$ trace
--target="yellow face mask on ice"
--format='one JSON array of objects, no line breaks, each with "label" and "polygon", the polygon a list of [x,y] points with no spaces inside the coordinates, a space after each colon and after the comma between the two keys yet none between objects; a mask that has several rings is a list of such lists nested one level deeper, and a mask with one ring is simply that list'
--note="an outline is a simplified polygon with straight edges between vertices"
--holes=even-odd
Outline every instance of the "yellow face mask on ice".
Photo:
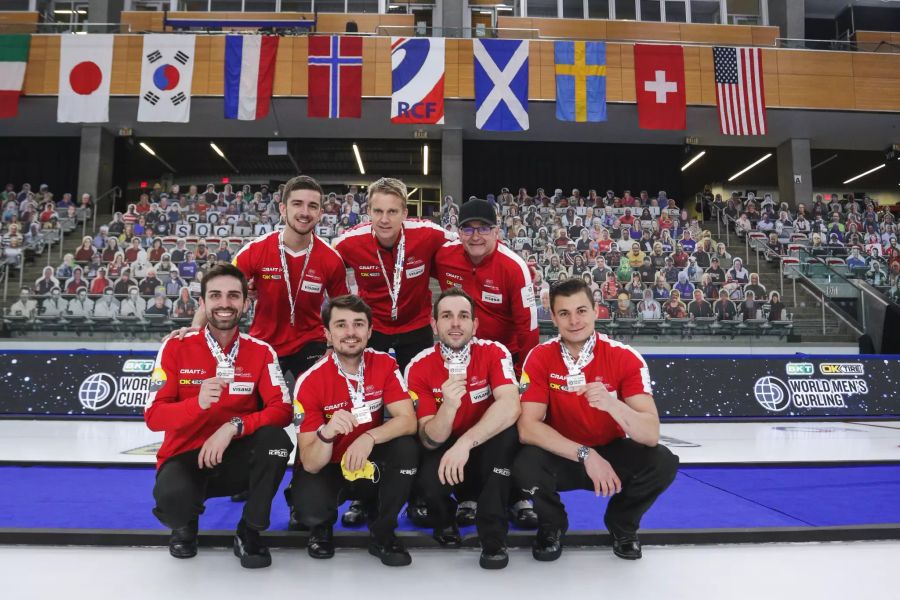
[{"label": "yellow face mask on ice", "polygon": [[348,470],[345,463],[346,457],[344,456],[341,461],[341,468],[344,478],[349,481],[354,481],[360,479],[367,479],[377,483],[379,474],[377,467],[373,462],[369,461],[366,462],[363,468],[353,471]]}]

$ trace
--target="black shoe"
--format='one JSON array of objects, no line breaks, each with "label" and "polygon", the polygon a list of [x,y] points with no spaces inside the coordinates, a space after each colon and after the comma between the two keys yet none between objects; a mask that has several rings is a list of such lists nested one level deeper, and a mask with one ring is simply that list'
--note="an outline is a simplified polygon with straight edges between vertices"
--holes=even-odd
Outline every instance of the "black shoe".
[{"label": "black shoe", "polygon": [[406,511],[407,516],[414,525],[419,528],[428,529],[433,527],[432,521],[428,513],[427,505],[423,502],[417,501],[412,504],[408,504]]},{"label": "black shoe", "polygon": [[637,560],[642,558],[641,544],[636,534],[621,536],[622,537],[612,534],[613,540],[613,551],[615,555],[623,559],[630,560]]},{"label": "black shoe", "polygon": [[483,569],[494,570],[505,568],[509,562],[509,558],[507,550],[504,545],[496,542],[483,542],[479,564]]},{"label": "black shoe", "polygon": [[537,529],[539,523],[537,515],[533,508],[533,503],[529,500],[523,500],[516,503],[510,507],[510,520],[513,526],[519,529]]},{"label": "black shoe", "polygon": [[344,527],[355,528],[362,527],[366,521],[366,511],[362,501],[352,501],[346,512],[343,514],[341,520]]},{"label": "black shoe", "polygon": [[169,551],[171,556],[182,559],[195,557],[198,551],[197,533],[198,531],[198,521],[195,520],[186,526],[172,530],[172,533],[169,542]]},{"label": "black shoe", "polygon": [[458,505],[456,513],[456,522],[459,527],[471,526],[475,524],[475,519],[477,507],[477,502],[473,501],[463,501]]},{"label": "black shoe", "polygon": [[249,490],[245,490],[241,492],[231,496],[231,502],[245,502],[248,498],[249,494]]},{"label": "black shoe", "polygon": [[457,548],[461,546],[462,541],[459,529],[454,523],[444,528],[435,528],[433,531],[433,538],[443,547]]},{"label": "black shoe", "polygon": [[545,526],[540,529],[532,545],[532,553],[535,560],[546,562],[555,561],[560,557],[562,552],[561,537],[561,530]]},{"label": "black shoe", "polygon": [[319,525],[312,528],[308,541],[307,550],[310,557],[317,559],[328,559],[333,557],[335,552],[334,548],[333,531],[331,525]]},{"label": "black shoe", "polygon": [[235,555],[239,558],[242,567],[252,569],[269,567],[272,562],[271,556],[268,548],[262,544],[259,531],[249,528],[242,519],[238,524],[237,531],[234,538],[233,549]]},{"label": "black shoe", "polygon": [[289,508],[289,516],[288,531],[309,531],[309,527],[306,525],[300,522],[295,509],[292,505]]},{"label": "black shoe", "polygon": [[399,539],[392,534],[387,540],[380,541],[373,537],[370,537],[368,551],[371,555],[379,557],[382,563],[387,566],[406,566],[411,564],[411,557]]}]

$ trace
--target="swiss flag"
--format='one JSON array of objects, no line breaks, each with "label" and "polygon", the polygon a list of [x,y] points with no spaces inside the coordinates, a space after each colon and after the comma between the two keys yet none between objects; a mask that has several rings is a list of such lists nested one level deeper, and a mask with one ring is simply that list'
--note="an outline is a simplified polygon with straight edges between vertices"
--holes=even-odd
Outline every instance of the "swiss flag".
[{"label": "swiss flag", "polygon": [[636,92],[640,129],[682,130],[686,128],[686,103],[683,50],[681,46],[673,45],[658,45],[634,44],[634,61]]}]

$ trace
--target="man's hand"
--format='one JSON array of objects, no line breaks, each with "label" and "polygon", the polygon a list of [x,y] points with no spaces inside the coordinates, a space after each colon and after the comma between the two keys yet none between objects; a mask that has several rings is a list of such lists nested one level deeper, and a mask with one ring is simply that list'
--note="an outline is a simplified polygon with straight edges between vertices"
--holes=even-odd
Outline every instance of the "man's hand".
[{"label": "man's hand", "polygon": [[451,408],[456,409],[460,407],[462,398],[466,393],[466,380],[465,376],[459,375],[451,375],[442,385],[443,403]]},{"label": "man's hand", "polygon": [[229,423],[225,423],[211,436],[205,441],[198,456],[198,464],[199,468],[212,468],[221,463],[224,452],[237,432],[236,426]]},{"label": "man's hand", "polygon": [[438,477],[442,484],[449,485],[455,485],[463,482],[464,476],[464,470],[470,455],[470,445],[462,440],[458,440],[443,456],[438,467]]},{"label": "man's hand", "polygon": [[595,450],[591,449],[584,463],[584,469],[594,485],[595,494],[598,498],[601,494],[605,497],[621,492],[621,482],[609,462],[600,456]]},{"label": "man's hand", "polygon": [[189,333],[195,332],[199,332],[201,328],[195,327],[182,327],[165,336],[161,341],[165,342],[171,339],[176,338],[179,340],[183,340],[185,336]]},{"label": "man's hand", "polygon": [[363,468],[375,444],[373,436],[365,433],[357,438],[346,450],[344,456],[345,467],[350,471],[355,471]]},{"label": "man's hand", "polygon": [[323,436],[329,438],[333,438],[338,435],[346,435],[353,431],[358,426],[358,422],[348,410],[339,410],[334,413],[329,421],[322,430]]},{"label": "man's hand", "polygon": [[590,406],[596,409],[608,412],[613,403],[618,401],[616,397],[606,389],[605,385],[601,382],[592,382],[580,387],[577,393],[585,396]]},{"label": "man's hand", "polygon": [[212,404],[219,401],[223,390],[227,385],[224,380],[215,377],[204,380],[201,386],[200,393],[198,399],[199,404],[203,410],[209,409]]}]

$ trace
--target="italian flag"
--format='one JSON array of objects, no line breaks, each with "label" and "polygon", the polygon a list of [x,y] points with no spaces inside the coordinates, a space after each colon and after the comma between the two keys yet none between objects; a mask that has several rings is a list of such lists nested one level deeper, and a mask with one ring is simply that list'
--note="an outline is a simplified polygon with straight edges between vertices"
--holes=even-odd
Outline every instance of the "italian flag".
[{"label": "italian flag", "polygon": [[19,97],[22,91],[30,43],[30,35],[8,34],[10,35],[0,35],[0,118],[11,118],[17,115]]}]

